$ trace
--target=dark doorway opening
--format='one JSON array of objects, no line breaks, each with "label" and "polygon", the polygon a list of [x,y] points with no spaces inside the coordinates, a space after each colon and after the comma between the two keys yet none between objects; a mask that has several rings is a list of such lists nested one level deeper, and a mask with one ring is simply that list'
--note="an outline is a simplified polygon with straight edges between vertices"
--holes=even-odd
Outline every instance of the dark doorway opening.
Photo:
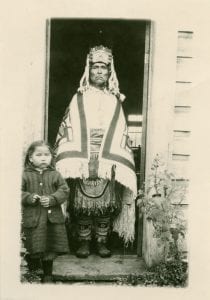
[{"label": "dark doorway opening", "polygon": [[[112,49],[114,57],[115,68],[119,82],[120,90],[126,97],[123,106],[130,130],[130,135],[136,163],[136,172],[139,183],[141,148],[142,119],[137,116],[142,116],[143,106],[144,69],[145,57],[145,45],[146,27],[148,22],[140,20],[102,19],[51,19],[49,25],[49,51],[48,79],[47,112],[45,137],[53,145],[54,145],[59,126],[65,111],[72,97],[77,90],[81,77],[83,73],[87,54],[90,48],[97,45],[103,45]],[[118,252],[126,254],[136,253],[137,243],[137,238],[131,247],[124,247],[123,242],[113,234],[111,237],[111,244]],[[138,209],[136,218],[138,222]],[[140,228],[138,223],[136,230]],[[139,237],[139,232],[135,234]]]}]

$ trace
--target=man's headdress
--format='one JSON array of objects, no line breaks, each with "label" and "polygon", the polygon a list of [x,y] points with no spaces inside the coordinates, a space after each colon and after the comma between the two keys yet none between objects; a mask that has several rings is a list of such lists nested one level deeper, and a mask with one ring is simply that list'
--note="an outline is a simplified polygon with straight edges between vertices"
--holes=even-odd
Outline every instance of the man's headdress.
[{"label": "man's headdress", "polygon": [[113,57],[111,49],[108,48],[101,45],[91,48],[89,53],[87,56],[85,70],[83,75],[80,81],[80,86],[77,91],[83,92],[88,89],[90,85],[89,82],[89,73],[91,64],[93,64],[99,62],[103,63],[110,66],[110,76],[108,81],[108,85],[107,87],[108,91],[116,96],[122,101],[124,101],[125,97],[124,95],[120,93],[119,89],[119,85],[118,81],[114,67]]},{"label": "man's headdress", "polygon": [[107,64],[105,65],[110,65],[113,58],[111,50],[109,48],[102,46],[97,46],[95,47],[90,49],[90,51],[88,55],[89,59],[89,62],[93,63],[100,62]]}]

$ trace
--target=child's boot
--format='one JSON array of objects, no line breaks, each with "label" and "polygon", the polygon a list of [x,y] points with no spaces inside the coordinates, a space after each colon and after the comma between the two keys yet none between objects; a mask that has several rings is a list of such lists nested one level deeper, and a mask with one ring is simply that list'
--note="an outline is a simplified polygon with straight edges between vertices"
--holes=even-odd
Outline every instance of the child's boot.
[{"label": "child's boot", "polygon": [[30,271],[38,271],[36,270],[41,269],[41,261],[39,257],[32,257],[31,255],[27,254],[25,257],[25,259],[27,263],[29,270]]},{"label": "child's boot", "polygon": [[42,283],[51,283],[53,282],[52,277],[53,261],[54,260],[43,260],[42,263],[43,270],[44,274],[43,273]]}]

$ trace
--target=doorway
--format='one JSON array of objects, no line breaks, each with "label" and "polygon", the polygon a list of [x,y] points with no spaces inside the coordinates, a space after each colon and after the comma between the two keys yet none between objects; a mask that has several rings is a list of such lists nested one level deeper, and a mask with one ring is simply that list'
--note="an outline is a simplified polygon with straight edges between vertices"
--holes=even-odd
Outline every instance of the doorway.
[{"label": "doorway", "polygon": [[[134,153],[138,186],[139,189],[144,178],[146,122],[146,101],[147,103],[145,88],[147,88],[147,84],[145,84],[145,53],[148,21],[140,20],[104,19],[51,19],[48,24],[48,53],[46,107],[45,134],[45,138],[49,141],[51,145],[54,145],[59,126],[65,111],[72,97],[76,91],[83,73],[87,54],[90,48],[97,45],[102,45],[112,49],[114,60],[115,68],[119,82],[120,90],[127,97],[123,103],[123,107],[127,121],[132,148]],[[111,243],[117,253],[126,254],[136,254],[141,255],[142,232],[142,221],[139,215],[138,209],[136,209],[136,236],[134,244],[129,247],[124,247],[123,242],[113,234],[111,237]]]}]

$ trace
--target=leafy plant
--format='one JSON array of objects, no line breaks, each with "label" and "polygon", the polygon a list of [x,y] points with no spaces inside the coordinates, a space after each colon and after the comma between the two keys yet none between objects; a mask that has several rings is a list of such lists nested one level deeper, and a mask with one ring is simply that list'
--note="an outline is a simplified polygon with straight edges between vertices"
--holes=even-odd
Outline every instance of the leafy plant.
[{"label": "leafy plant", "polygon": [[173,260],[175,261],[162,262],[155,266],[149,269],[147,273],[145,273],[140,276],[139,275],[137,281],[136,279],[137,284],[142,284],[147,286],[151,285],[156,286],[175,286],[184,287],[187,285],[188,271],[188,266],[187,262],[179,260]]},{"label": "leafy plant", "polygon": [[164,256],[165,260],[176,259],[180,258],[181,254],[178,244],[179,236],[184,237],[186,232],[186,221],[180,206],[185,198],[187,186],[185,180],[177,180],[174,174],[168,171],[164,162],[160,155],[156,155],[156,156],[151,167],[151,171],[145,184],[144,189],[139,191],[139,198],[137,203],[148,220],[151,220],[154,227],[154,237],[157,238],[159,244],[164,245]]},{"label": "leafy plant", "polygon": [[157,265],[147,269],[146,271],[139,275],[133,274],[128,275],[126,278],[118,278],[116,283],[119,285],[128,285],[135,286],[139,285],[150,286],[165,286],[184,287],[187,285],[188,273],[188,262],[178,259],[172,261],[162,262]]}]

